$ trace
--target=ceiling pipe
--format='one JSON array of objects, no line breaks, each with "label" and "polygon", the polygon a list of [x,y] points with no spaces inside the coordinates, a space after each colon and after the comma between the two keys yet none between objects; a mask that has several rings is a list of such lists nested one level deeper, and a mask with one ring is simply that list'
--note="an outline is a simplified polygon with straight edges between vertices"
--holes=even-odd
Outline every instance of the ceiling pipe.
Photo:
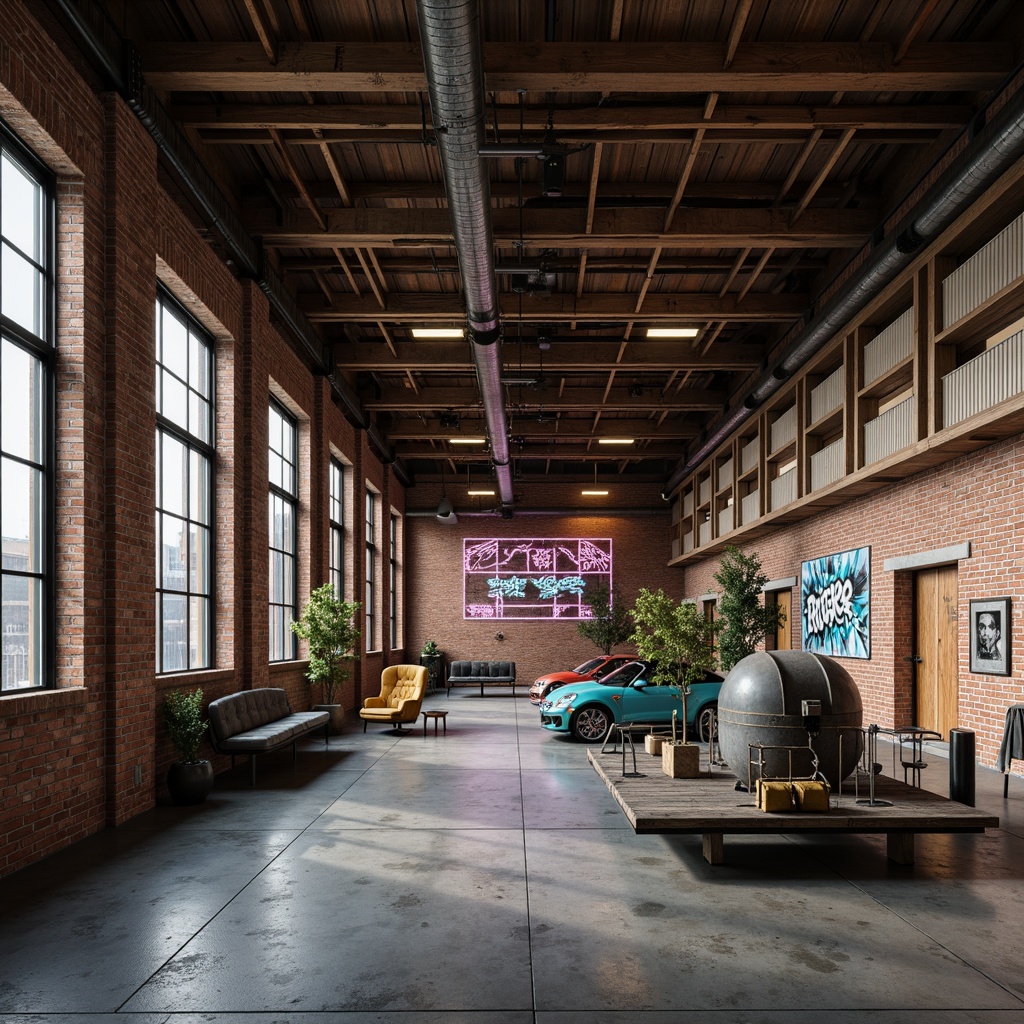
[{"label": "ceiling pipe", "polygon": [[493,251],[489,181],[480,152],[485,132],[484,83],[477,0],[417,0],[417,13],[432,115],[459,264],[476,369],[500,499],[505,511],[510,511],[514,501],[508,437],[509,431],[501,379],[501,329]]},{"label": "ceiling pipe", "polygon": [[753,387],[740,406],[734,407],[693,452],[680,462],[661,493],[665,499],[731,435],[833,339],[911,262],[919,248],[940,234],[1005,171],[1024,154],[1024,89],[1020,90],[977,136],[917,205],[903,229],[889,236],[852,280],[846,284]]},{"label": "ceiling pipe", "polygon": [[107,87],[117,91],[153,138],[163,159],[200,210],[206,223],[219,235],[239,275],[253,280],[266,295],[275,315],[297,341],[316,373],[329,377],[334,398],[348,419],[367,434],[368,440],[384,463],[392,466],[397,478],[406,487],[412,486],[412,478],[344,378],[335,373],[329,351],[267,260],[266,254],[247,231],[152,88],[144,80],[136,46],[122,37],[99,3],[83,3],[72,0],[51,0],[51,5]]}]

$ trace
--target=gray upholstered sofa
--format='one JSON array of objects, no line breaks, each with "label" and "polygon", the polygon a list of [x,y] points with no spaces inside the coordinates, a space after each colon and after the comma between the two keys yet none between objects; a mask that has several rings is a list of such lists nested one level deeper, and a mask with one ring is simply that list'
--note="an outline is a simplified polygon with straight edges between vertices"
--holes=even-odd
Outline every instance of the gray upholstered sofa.
[{"label": "gray upholstered sofa", "polygon": [[516,674],[515,661],[456,660],[449,663],[446,695],[449,695],[452,687],[462,685],[479,685],[482,697],[484,685],[511,685],[515,695]]},{"label": "gray upholstered sofa", "polygon": [[291,743],[293,751],[293,761],[296,756],[296,740],[322,727],[326,746],[328,742],[329,713],[325,711],[292,712],[285,690],[278,688],[258,688],[235,693],[212,701],[208,707],[209,724],[208,731],[212,747],[218,753],[230,754],[233,767],[236,754],[250,755],[252,786],[256,783],[256,755],[270,751]]}]

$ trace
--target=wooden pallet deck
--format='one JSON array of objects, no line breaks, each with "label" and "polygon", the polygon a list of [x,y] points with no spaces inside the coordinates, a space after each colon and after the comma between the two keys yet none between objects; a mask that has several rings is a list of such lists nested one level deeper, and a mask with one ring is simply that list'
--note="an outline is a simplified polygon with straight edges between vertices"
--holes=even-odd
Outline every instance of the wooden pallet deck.
[{"label": "wooden pallet deck", "polygon": [[[875,781],[875,798],[892,803],[869,805],[856,801],[852,782],[847,782],[838,796],[833,792],[830,811],[822,813],[767,813],[756,809],[753,794],[735,790],[736,775],[720,766],[709,771],[705,751],[702,758],[702,776],[696,779],[672,779],[662,774],[660,759],[637,749],[637,768],[641,777],[623,776],[623,754],[589,749],[588,758],[609,789],[637,834],[702,834],[704,858],[713,865],[723,861],[723,836],[729,834],[833,833],[886,834],[888,857],[901,865],[914,863],[914,836],[918,833],[977,833],[999,826],[999,818],[880,774]],[[861,801],[868,798],[866,784],[860,790]]]}]

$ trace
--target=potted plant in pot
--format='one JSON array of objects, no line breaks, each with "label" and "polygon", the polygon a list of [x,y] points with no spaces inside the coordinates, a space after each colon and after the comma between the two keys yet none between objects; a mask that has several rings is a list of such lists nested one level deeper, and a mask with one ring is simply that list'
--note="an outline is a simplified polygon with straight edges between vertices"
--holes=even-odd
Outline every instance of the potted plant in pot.
[{"label": "potted plant in pot", "polygon": [[430,639],[424,643],[420,657],[420,664],[428,669],[428,684],[431,692],[443,684],[442,674],[443,654],[434,640]]},{"label": "potted plant in pot", "polygon": [[313,590],[299,620],[291,624],[292,631],[309,644],[309,662],[306,674],[309,685],[320,689],[324,704],[314,705],[315,710],[326,710],[331,714],[330,728],[333,733],[340,732],[344,721],[344,707],[338,702],[341,684],[349,675],[346,663],[354,657],[354,649],[361,633],[353,622],[361,604],[337,599],[333,584],[327,583]]},{"label": "potted plant in pot", "polygon": [[699,773],[699,746],[688,742],[686,734],[687,720],[686,700],[691,684],[702,680],[715,661],[713,646],[716,625],[706,619],[694,603],[675,601],[661,590],[653,591],[641,587],[632,613],[635,628],[630,639],[636,646],[639,656],[654,663],[651,681],[657,685],[678,685],[682,703],[682,738],[662,745],[663,771],[673,777],[696,777]]},{"label": "potted plant in pot", "polygon": [[203,802],[212,788],[214,780],[213,768],[209,760],[198,758],[198,749],[206,731],[207,723],[203,716],[203,690],[198,687],[194,690],[175,690],[167,694],[163,703],[163,717],[178,758],[170,767],[167,777],[167,785],[173,803],[177,805],[189,805]]}]

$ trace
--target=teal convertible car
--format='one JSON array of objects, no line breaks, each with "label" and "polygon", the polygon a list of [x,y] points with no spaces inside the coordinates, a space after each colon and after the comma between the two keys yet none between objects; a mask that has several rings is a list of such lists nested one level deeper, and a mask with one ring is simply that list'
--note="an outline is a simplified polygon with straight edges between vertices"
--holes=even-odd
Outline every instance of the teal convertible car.
[{"label": "teal convertible car", "polygon": [[[583,742],[595,742],[604,738],[612,722],[635,722],[647,724],[671,724],[673,709],[682,717],[683,703],[678,686],[655,685],[648,682],[652,669],[649,663],[633,661],[599,680],[571,684],[554,690],[541,705],[541,725],[548,730],[570,733],[574,739]],[[686,701],[687,728],[702,740],[707,741],[712,709],[716,708],[723,677],[716,672],[707,671],[702,681],[691,685]]]}]

